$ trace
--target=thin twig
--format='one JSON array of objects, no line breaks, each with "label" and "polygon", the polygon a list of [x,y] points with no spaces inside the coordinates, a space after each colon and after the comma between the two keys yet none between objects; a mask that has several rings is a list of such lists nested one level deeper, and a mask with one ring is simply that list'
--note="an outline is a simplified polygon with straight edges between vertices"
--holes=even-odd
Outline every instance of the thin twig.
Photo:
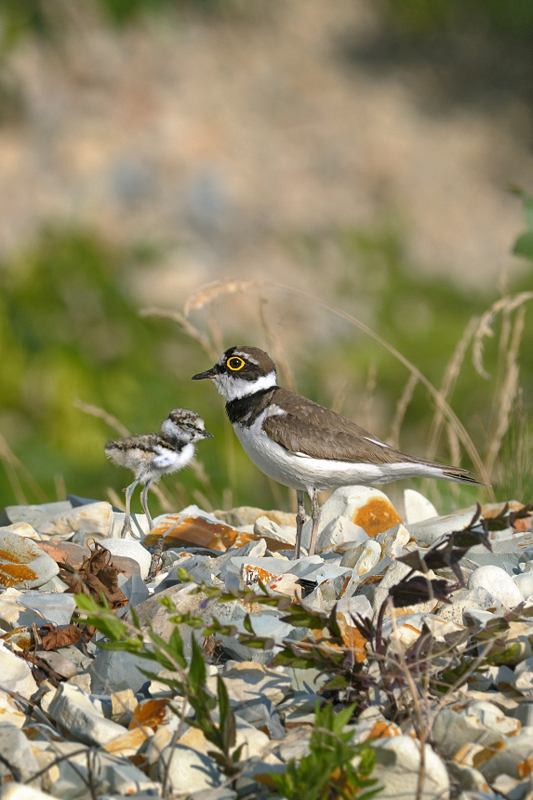
[{"label": "thin twig", "polygon": [[126,438],[130,436],[130,431],[115,417],[100,407],[90,404],[75,398],[72,402],[75,407],[87,414],[102,419],[109,426],[118,432],[120,436]]}]

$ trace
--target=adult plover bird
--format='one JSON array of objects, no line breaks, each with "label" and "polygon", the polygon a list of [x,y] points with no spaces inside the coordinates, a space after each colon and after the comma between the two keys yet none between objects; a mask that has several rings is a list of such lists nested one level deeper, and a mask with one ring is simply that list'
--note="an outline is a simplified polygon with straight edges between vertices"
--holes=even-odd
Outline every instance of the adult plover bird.
[{"label": "adult plover bird", "polygon": [[132,534],[130,506],[132,494],[137,485],[142,484],[141,505],[147,517],[150,530],[153,525],[147,502],[147,496],[150,485],[157,482],[163,475],[173,473],[187,466],[194,456],[196,441],[207,438],[212,438],[212,434],[206,431],[203,419],[193,411],[179,408],[171,411],[161,426],[162,434],[150,434],[138,435],[115,441],[108,441],[105,446],[105,452],[109,459],[118,465],[126,467],[134,472],[135,480],[125,489],[126,501],[126,515],[122,536],[129,530]]},{"label": "adult plover bird", "polygon": [[304,493],[308,492],[312,505],[312,529],[309,552],[314,555],[320,515],[317,497],[318,491],[354,484],[375,485],[411,477],[431,477],[481,486],[466,470],[417,458],[396,450],[348,419],[298,394],[278,386],[276,382],[276,366],[266,352],[255,347],[236,346],[228,349],[211,369],[193,376],[193,380],[212,379],[226,402],[226,412],[244,449],[254,463],[267,475],[282,484],[296,489],[298,505],[295,559],[300,555],[302,528],[305,520]]}]

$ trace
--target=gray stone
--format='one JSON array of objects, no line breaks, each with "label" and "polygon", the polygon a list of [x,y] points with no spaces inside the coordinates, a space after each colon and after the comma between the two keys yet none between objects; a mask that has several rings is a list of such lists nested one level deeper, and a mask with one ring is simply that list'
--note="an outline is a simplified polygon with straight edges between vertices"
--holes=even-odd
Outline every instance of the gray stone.
[{"label": "gray stone", "polygon": [[89,669],[91,677],[91,691],[96,694],[110,694],[120,684],[124,682],[135,692],[139,691],[148,679],[140,670],[142,669],[156,673],[160,671],[162,667],[156,662],[149,661],[133,654],[121,651],[105,650],[100,650]]},{"label": "gray stone", "polygon": [[27,663],[8,650],[4,643],[4,641],[0,640],[0,688],[9,693],[13,692],[21,695],[28,700],[37,689],[37,685],[33,677],[30,669]]},{"label": "gray stone", "polygon": [[34,755],[30,744],[23,732],[10,722],[0,722],[0,753],[2,757],[0,761],[0,782],[8,778],[23,782],[29,781],[40,769],[38,762]]},{"label": "gray stone", "polygon": [[291,690],[291,680],[289,676],[277,669],[269,668],[254,662],[228,662],[221,673],[225,683],[232,706],[238,707],[263,699],[267,699],[276,704],[280,703]]},{"label": "gray stone", "polygon": [[266,730],[271,739],[277,740],[282,739],[285,734],[285,730],[280,720],[279,714],[271,701],[266,699],[259,699],[250,701],[243,705],[238,706],[235,710],[236,715],[248,723],[261,730]]},{"label": "gray stone", "polygon": [[7,506],[0,516],[0,526],[4,526],[16,523],[26,523],[31,525],[36,529],[39,524],[55,517],[63,513],[68,513],[72,508],[71,502],[67,501],[60,501],[48,503],[33,505]]},{"label": "gray stone", "polygon": [[[221,642],[226,651],[234,655],[239,659],[252,661],[258,664],[268,664],[277,652],[283,639],[293,631],[293,627],[289,624],[281,621],[282,613],[253,614],[251,620],[254,633],[258,636],[273,640],[278,647],[275,646],[271,649],[262,649],[252,648],[238,642],[236,637],[221,636]],[[244,622],[244,618],[232,620],[239,633],[246,633]]]},{"label": "gray stone", "polygon": [[[378,796],[382,800],[412,800],[416,796],[421,763],[419,741],[404,735],[375,740],[374,744],[376,759],[375,776],[381,789]],[[449,796],[449,777],[444,763],[429,745],[425,745],[425,768],[423,788],[419,800],[447,800]]]},{"label": "gray stone", "polygon": [[531,657],[526,659],[517,665],[514,672],[514,685],[516,689],[525,694],[531,695],[533,691],[533,657]]},{"label": "gray stone", "polygon": [[467,743],[480,742],[487,747],[494,744],[503,742],[505,738],[504,734],[499,731],[492,730],[483,724],[479,716],[474,713],[469,713],[468,708],[457,710],[449,708],[444,708],[436,716],[432,730],[434,745],[438,753],[446,760],[451,760],[458,751]]},{"label": "gray stone", "polygon": [[460,511],[448,515],[436,517],[415,523],[408,523],[406,527],[419,546],[429,546],[442,536],[451,532],[462,530],[469,525],[474,515],[472,511]]},{"label": "gray stone", "polygon": [[147,600],[150,596],[150,592],[145,582],[141,577],[140,574],[132,574],[126,579],[123,578],[126,576],[118,576],[118,583],[119,587],[129,601],[128,607],[134,607]]},{"label": "gray stone", "polygon": [[531,771],[531,760],[533,756],[533,736],[523,734],[505,740],[505,747],[483,763],[479,765],[479,770],[491,784],[499,775],[504,774],[511,776],[513,778],[520,778]]},{"label": "gray stone", "polygon": [[103,784],[107,784],[110,792],[122,796],[132,796],[138,799],[140,794],[144,792],[153,797],[160,796],[161,785],[151,780],[139,769],[126,759],[101,752],[99,758],[97,777]]},{"label": "gray stone", "polygon": [[[444,605],[439,609],[439,614],[443,619],[452,621],[458,624],[468,624],[468,620],[473,620],[472,616],[465,618],[465,613],[468,614],[477,609],[486,612],[487,609],[496,607],[497,611],[504,610],[501,602],[488,593],[485,589],[480,587],[472,590],[465,588],[454,592],[451,596],[452,603]],[[489,614],[489,618],[493,615]]]},{"label": "gray stone", "polygon": [[219,786],[222,782],[221,776],[215,761],[206,755],[182,744],[167,747],[163,750],[157,763],[160,768],[154,773],[161,781],[167,773],[167,791],[179,793],[187,792],[192,793],[213,788]]},{"label": "gray stone", "polygon": [[20,604],[28,608],[39,612],[47,622],[57,626],[68,625],[72,616],[73,611],[76,607],[76,603],[72,594],[52,593],[46,593],[41,588],[41,591],[29,590],[23,593],[19,599]]},{"label": "gray stone", "polygon": [[105,745],[124,735],[125,731],[123,727],[104,717],[96,703],[90,700],[81,689],[71,684],[61,683],[58,687],[48,709],[49,716],[57,722],[73,737],[79,741],[91,745]]}]

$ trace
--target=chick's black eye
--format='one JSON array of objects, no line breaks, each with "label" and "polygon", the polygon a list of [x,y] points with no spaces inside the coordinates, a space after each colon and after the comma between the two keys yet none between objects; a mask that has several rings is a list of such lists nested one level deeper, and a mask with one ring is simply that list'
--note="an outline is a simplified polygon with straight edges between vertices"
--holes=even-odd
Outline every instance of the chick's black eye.
[{"label": "chick's black eye", "polygon": [[237,371],[243,368],[245,364],[245,362],[242,358],[238,357],[231,357],[227,362],[228,368],[233,371]]}]

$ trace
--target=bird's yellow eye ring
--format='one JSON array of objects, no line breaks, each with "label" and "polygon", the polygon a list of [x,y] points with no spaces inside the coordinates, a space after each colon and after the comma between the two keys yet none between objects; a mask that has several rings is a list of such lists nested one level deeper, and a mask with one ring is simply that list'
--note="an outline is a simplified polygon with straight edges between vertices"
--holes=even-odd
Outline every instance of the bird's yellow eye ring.
[{"label": "bird's yellow eye ring", "polygon": [[245,366],[245,362],[242,358],[238,357],[232,357],[227,360],[227,367],[232,371],[239,371]]}]

